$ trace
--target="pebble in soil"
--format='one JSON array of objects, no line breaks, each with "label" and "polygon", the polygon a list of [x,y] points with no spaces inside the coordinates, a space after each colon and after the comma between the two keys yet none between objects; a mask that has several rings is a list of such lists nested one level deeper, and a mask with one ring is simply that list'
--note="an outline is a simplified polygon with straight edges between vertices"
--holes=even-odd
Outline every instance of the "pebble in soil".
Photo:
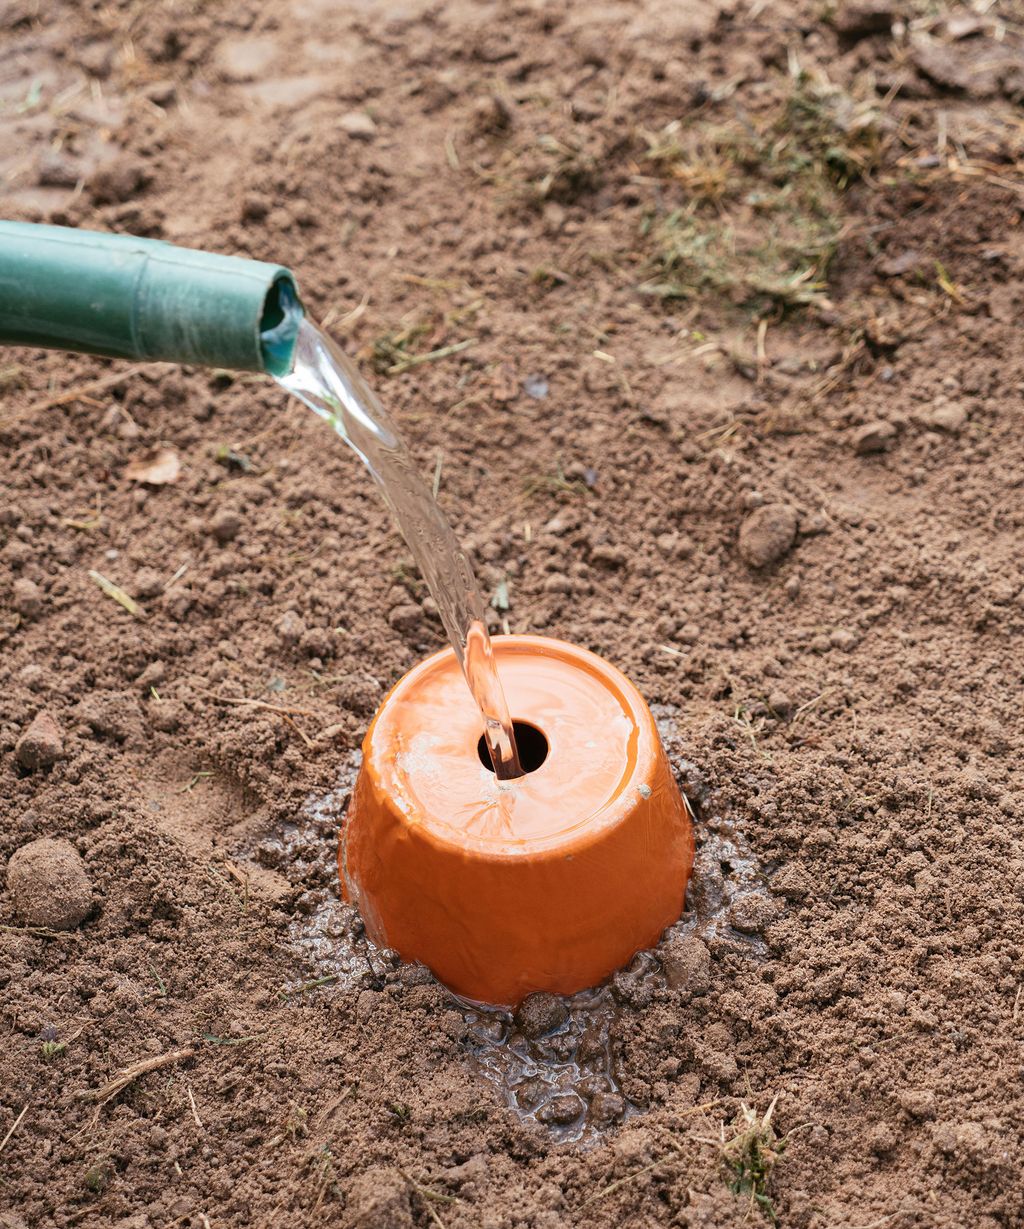
[{"label": "pebble in soil", "polygon": [[[652,952],[642,952],[604,984],[567,997],[543,993],[530,996],[515,1012],[457,1000],[469,1030],[469,1065],[523,1119],[538,1123],[558,1141],[588,1143],[641,1110],[624,1096],[616,1070],[616,1022],[627,1012],[644,1010],[664,989],[702,994],[711,982],[710,952],[727,950],[758,959],[767,951],[761,932],[778,910],[747,842],[736,826],[710,812],[707,787],[700,769],[684,759],[671,705],[652,707],[672,765],[694,811],[697,851],[683,915]],[[366,935],[358,913],[340,899],[337,876],[337,846],[359,764],[358,752],[343,766],[335,790],[307,801],[296,820],[266,835],[247,855],[306,889],[298,899],[287,939],[297,958],[296,975],[286,989],[290,992],[342,993],[381,986],[393,977],[431,979],[422,967],[398,968],[397,954],[376,948]]]}]

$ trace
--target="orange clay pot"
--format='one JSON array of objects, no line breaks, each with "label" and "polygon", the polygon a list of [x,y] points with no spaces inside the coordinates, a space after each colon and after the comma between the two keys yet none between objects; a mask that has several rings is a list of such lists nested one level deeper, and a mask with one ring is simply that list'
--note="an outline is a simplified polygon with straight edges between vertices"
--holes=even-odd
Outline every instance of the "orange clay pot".
[{"label": "orange clay pot", "polygon": [[427,966],[456,993],[480,1002],[514,1007],[529,992],[544,990],[567,994],[598,983],[659,937],[679,917],[694,853],[690,816],[671,773],[652,716],[638,691],[618,670],[587,650],[535,635],[495,638],[494,654],[513,718],[544,735],[520,738],[526,763],[548,751],[540,766],[521,779],[499,784],[479,756],[481,722],[453,652],[448,648],[418,665],[392,689],[364,737],[362,766],[338,854],[344,895],[358,906],[371,939]]}]

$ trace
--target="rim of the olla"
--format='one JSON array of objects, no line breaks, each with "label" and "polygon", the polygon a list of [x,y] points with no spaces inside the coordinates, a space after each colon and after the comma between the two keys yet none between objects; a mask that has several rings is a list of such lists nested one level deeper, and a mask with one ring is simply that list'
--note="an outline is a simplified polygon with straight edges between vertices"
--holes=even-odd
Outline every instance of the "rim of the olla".
[{"label": "rim of the olla", "polygon": [[[496,860],[568,857],[598,841],[645,806],[662,779],[661,750],[654,721],[640,693],[618,669],[585,648],[537,635],[495,636],[492,644],[513,719],[535,725],[549,741],[548,755],[541,767],[524,779],[499,787],[492,773],[480,764],[477,749],[482,724],[451,648],[445,648],[417,665],[395,685],[368,729],[363,745],[364,769],[398,821],[442,852]],[[512,822],[524,830],[498,833],[488,800],[501,791],[514,794]],[[476,804],[485,803],[481,822]]]}]

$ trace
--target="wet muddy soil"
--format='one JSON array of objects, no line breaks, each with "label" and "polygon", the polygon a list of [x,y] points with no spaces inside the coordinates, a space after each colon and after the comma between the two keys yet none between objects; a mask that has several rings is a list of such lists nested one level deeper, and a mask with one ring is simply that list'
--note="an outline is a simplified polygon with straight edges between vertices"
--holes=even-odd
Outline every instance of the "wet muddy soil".
[{"label": "wet muddy soil", "polygon": [[389,686],[443,640],[435,610],[359,464],[308,413],[261,379],[11,350],[0,356],[0,1218],[2,1229],[351,1225],[366,1229],[779,1224],[789,1229],[1014,1229],[1021,1224],[1024,860],[1021,850],[1022,431],[1024,261],[1021,22],[1013,4],[799,3],[390,4],[0,3],[0,213],[24,219],[122,230],[289,263],[307,299],[382,393],[472,553],[495,629],[559,635],[620,665],[651,703],[696,819],[698,854],[686,912],[658,948],[592,991],[519,1017],[458,1003],[424,971],[371,948],[338,893],[334,856],[362,734]]}]

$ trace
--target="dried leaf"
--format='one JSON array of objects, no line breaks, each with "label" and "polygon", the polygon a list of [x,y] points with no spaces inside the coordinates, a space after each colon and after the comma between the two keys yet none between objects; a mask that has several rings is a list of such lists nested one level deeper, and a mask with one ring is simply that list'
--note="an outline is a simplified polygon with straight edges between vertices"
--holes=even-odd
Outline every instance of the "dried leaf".
[{"label": "dried leaf", "polygon": [[124,471],[125,477],[133,481],[153,486],[158,486],[174,483],[178,479],[180,472],[180,462],[176,453],[171,449],[161,448],[144,453],[129,462]]}]

